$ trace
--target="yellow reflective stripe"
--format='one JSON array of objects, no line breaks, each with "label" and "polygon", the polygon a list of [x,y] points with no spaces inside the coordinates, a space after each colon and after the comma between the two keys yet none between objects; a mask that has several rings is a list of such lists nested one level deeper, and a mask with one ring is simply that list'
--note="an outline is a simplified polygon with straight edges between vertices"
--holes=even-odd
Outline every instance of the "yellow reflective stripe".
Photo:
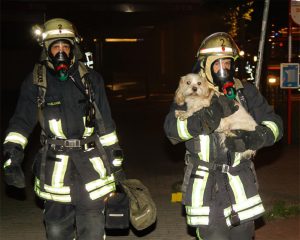
[{"label": "yellow reflective stripe", "polygon": [[231,208],[231,206],[225,209],[224,210],[224,215],[225,217],[229,216],[230,213],[233,206],[233,210],[236,212],[239,212],[252,207],[254,206],[262,203],[262,201],[259,195],[258,194],[246,200],[245,201],[238,204],[233,204]]},{"label": "yellow reflective stripe", "polygon": [[15,132],[10,132],[6,137],[4,143],[4,144],[10,142],[15,143],[21,145],[22,148],[24,149],[27,144],[28,141],[26,137],[19,133]]},{"label": "yellow reflective stripe", "polygon": [[203,204],[204,190],[205,190],[208,177],[208,172],[203,171],[199,170],[201,171],[196,171],[196,175],[199,175],[203,177],[203,179],[197,178],[194,179],[192,194],[191,205],[193,208],[197,207],[201,207]]},{"label": "yellow reflective stripe", "polygon": [[112,163],[114,166],[121,166],[123,161],[123,158],[117,158],[113,160]]},{"label": "yellow reflective stripe", "polygon": [[[56,201],[61,202],[71,202],[71,196],[69,194],[61,195],[51,193],[42,191],[40,189],[40,182],[36,177],[35,183],[34,190],[38,197],[48,200]],[[66,191],[65,191],[66,193],[68,192]],[[49,187],[51,186],[46,186]],[[69,191],[68,194],[70,191],[69,189]],[[45,189],[46,191],[46,188]]]},{"label": "yellow reflective stripe", "polygon": [[208,217],[210,210],[211,209],[207,206],[198,207],[186,206],[186,213],[189,215],[207,215]]},{"label": "yellow reflective stripe", "polygon": [[208,225],[209,223],[209,217],[207,216],[187,216],[187,224],[192,226],[199,225]]},{"label": "yellow reflective stripe", "polygon": [[[67,186],[63,187],[64,186],[60,187],[56,187],[50,186],[46,184],[44,184],[44,188],[47,192],[51,193],[60,194],[70,194],[70,187]],[[40,188],[40,180],[37,178],[35,178],[35,186],[39,188]]]},{"label": "yellow reflective stripe", "polygon": [[[210,137],[207,135],[201,135],[199,136],[200,140],[201,158],[200,159],[206,162],[209,162],[209,158],[210,156],[209,157],[210,144],[209,146],[210,142]],[[199,157],[200,157],[200,156],[198,153]]]},{"label": "yellow reflective stripe", "polygon": [[9,160],[5,161],[4,165],[3,163],[3,168],[5,168],[11,165],[12,162],[11,159],[7,159]]},{"label": "yellow reflective stripe", "polygon": [[86,124],[86,118],[84,115],[83,120],[85,128],[83,135],[83,137],[91,136],[92,135],[94,131],[94,127],[89,128],[91,127],[86,127],[85,122]]},{"label": "yellow reflective stripe", "polygon": [[238,204],[244,201],[246,201],[247,198],[246,195],[243,185],[239,176],[234,176],[229,173],[227,173],[229,179],[229,183],[231,187],[234,194],[235,200],[236,203]]},{"label": "yellow reflective stripe", "polygon": [[56,161],[55,163],[53,172],[52,177],[52,183],[51,181],[52,186],[58,187],[62,187],[64,184],[64,179],[67,167],[68,162],[68,158],[70,158],[66,155],[56,155],[56,159],[57,158],[61,159],[61,161]]},{"label": "yellow reflective stripe", "polygon": [[243,154],[239,152],[235,152],[234,162],[235,163],[231,166],[234,167],[240,164],[241,159],[242,155]]},{"label": "yellow reflective stripe", "polygon": [[94,191],[89,194],[91,199],[94,200],[103,196],[111,192],[116,190],[115,183],[110,183],[112,184],[109,184],[99,189]]},{"label": "yellow reflective stripe", "polygon": [[103,187],[103,186],[111,183],[114,182],[114,176],[112,175],[108,176],[107,178],[103,179],[98,179],[89,183],[85,184],[85,187],[88,192],[92,191],[98,188]]},{"label": "yellow reflective stripe", "polygon": [[183,120],[183,121],[178,118],[177,119],[177,129],[179,136],[182,140],[187,140],[192,138],[192,137],[188,131],[187,126],[187,119]]},{"label": "yellow reflective stripe", "polygon": [[[265,210],[262,204],[260,204],[254,207],[243,211],[238,213],[239,218],[241,221],[252,218],[265,212]],[[226,221],[227,226],[231,226],[230,218],[228,217],[227,216]]]},{"label": "yellow reflective stripe", "polygon": [[231,53],[233,52],[232,48],[228,47],[216,47],[214,48],[210,48],[202,49],[201,48],[200,53],[204,54],[211,53]]},{"label": "yellow reflective stripe", "polygon": [[263,121],[262,124],[268,127],[269,128],[270,128],[273,133],[274,137],[274,142],[276,142],[278,138],[279,134],[279,130],[278,127],[274,122],[270,121]]},{"label": "yellow reflective stripe", "polygon": [[94,157],[89,159],[93,166],[93,167],[99,175],[101,179],[105,177],[106,175],[106,170],[104,166],[103,162],[100,157]]},{"label": "yellow reflective stripe", "polygon": [[62,125],[61,120],[51,119],[53,120],[49,120],[49,126],[50,130],[54,135],[54,136],[59,138],[66,139],[65,135],[64,134],[62,129]]},{"label": "yellow reflective stripe", "polygon": [[118,139],[115,131],[111,133],[100,137],[100,141],[103,146],[109,146],[114,144],[118,142]]}]

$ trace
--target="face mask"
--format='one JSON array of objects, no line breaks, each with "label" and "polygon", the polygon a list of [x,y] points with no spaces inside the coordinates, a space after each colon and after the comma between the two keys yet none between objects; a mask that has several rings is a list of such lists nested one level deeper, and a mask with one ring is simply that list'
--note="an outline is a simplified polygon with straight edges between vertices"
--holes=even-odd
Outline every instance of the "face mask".
[{"label": "face mask", "polygon": [[59,52],[54,56],[53,61],[54,69],[57,76],[60,81],[64,81],[68,79],[68,72],[70,64],[70,60],[65,52]]},{"label": "face mask", "polygon": [[[213,79],[214,84],[219,87],[219,91],[224,93],[225,96],[233,100],[236,96],[236,91],[233,85],[234,85],[233,77],[234,73],[233,59],[229,59],[232,61],[228,62],[228,59],[224,58],[226,59],[218,59],[212,64],[211,71]],[[218,66],[220,66],[217,72],[214,71],[213,67],[216,62],[217,62]],[[227,60],[225,65],[225,60]]]}]

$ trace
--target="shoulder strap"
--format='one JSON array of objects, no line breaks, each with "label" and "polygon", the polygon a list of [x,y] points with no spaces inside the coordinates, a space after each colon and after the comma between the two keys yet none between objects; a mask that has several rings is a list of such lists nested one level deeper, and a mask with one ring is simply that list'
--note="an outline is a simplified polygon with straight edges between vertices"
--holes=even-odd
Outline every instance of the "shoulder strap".
[{"label": "shoulder strap", "polygon": [[238,79],[234,79],[235,83],[235,85],[237,92],[237,96],[238,100],[247,111],[248,111],[248,106],[247,101],[245,97],[243,92],[244,88],[242,81]]}]

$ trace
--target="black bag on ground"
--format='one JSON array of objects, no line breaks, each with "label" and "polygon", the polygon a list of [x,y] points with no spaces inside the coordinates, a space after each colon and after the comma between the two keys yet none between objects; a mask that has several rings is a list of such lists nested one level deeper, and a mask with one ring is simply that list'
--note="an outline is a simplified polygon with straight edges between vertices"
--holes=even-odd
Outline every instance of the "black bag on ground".
[{"label": "black bag on ground", "polygon": [[133,227],[137,230],[143,230],[155,223],[156,219],[156,214],[157,210],[154,202],[147,187],[144,186],[139,180],[135,179],[127,179],[120,182],[129,199],[130,213],[130,221]]},{"label": "black bag on ground", "polygon": [[129,227],[129,200],[126,193],[122,192],[115,192],[110,195],[106,200],[105,213],[105,228],[108,229],[128,229]]}]

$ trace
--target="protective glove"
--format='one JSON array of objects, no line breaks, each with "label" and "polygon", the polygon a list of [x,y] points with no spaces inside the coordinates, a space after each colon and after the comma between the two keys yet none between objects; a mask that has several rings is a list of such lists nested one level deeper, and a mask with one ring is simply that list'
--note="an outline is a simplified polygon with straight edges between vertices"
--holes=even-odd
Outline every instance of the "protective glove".
[{"label": "protective glove", "polygon": [[235,106],[234,101],[226,98],[225,96],[220,96],[219,98],[215,95],[211,98],[211,102],[210,106],[202,109],[198,112],[198,116],[200,120],[202,130],[202,134],[208,134],[212,133],[215,129],[217,129],[220,123],[221,119],[222,118],[226,117],[231,114],[238,110],[238,106]]},{"label": "protective glove", "polygon": [[229,151],[236,152],[243,152],[247,150],[257,150],[263,147],[267,141],[267,140],[272,133],[270,129],[268,127],[262,126],[257,126],[255,130],[256,131],[249,131],[241,130],[235,131],[236,135],[235,137],[227,137],[225,140],[225,145],[228,149]]},{"label": "protective glove", "polygon": [[3,165],[4,173],[4,180],[8,186],[9,185],[19,188],[25,188],[25,179],[23,171],[21,165],[21,163],[23,159],[23,151],[17,148],[14,148],[4,152],[4,167]]}]

